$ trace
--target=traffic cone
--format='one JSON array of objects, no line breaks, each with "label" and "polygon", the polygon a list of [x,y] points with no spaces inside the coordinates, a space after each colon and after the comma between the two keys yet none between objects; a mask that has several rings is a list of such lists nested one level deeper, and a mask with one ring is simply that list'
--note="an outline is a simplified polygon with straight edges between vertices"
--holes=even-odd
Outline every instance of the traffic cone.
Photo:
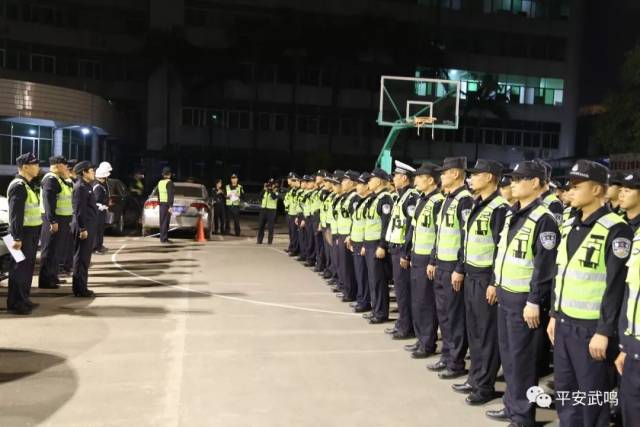
[{"label": "traffic cone", "polygon": [[197,226],[197,230],[195,238],[195,241],[200,242],[205,242],[207,241],[205,237],[204,228],[204,227],[201,216],[198,216]]}]

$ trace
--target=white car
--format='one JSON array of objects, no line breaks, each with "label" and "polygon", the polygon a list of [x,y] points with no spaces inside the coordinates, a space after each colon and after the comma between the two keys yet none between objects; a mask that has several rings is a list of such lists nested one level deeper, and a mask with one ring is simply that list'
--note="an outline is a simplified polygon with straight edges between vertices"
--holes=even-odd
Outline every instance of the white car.
[{"label": "white car", "polygon": [[[199,215],[202,219],[205,231],[205,236],[209,237],[212,230],[213,218],[212,207],[209,200],[209,196],[206,187],[200,184],[175,182],[174,185],[174,196],[173,213],[171,217],[170,229],[187,229],[196,230]],[[159,229],[159,204],[157,190],[157,186],[144,204],[142,216],[142,236],[149,234],[149,231]]]}]

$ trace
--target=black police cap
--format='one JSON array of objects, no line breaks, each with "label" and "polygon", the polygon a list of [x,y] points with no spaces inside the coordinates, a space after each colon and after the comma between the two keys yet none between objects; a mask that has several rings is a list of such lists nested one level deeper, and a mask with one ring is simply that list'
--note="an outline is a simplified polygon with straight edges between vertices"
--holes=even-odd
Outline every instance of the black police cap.
[{"label": "black police cap", "polygon": [[606,185],[608,182],[609,171],[607,167],[596,162],[588,160],[578,160],[571,169],[569,173],[569,179],[573,181],[592,181]]},{"label": "black police cap", "polygon": [[298,179],[300,178],[298,174],[294,172],[290,172],[287,176],[287,178],[292,179]]},{"label": "black police cap", "polygon": [[499,162],[493,160],[487,159],[478,159],[474,167],[467,169],[467,173],[468,172],[472,174],[477,173],[489,173],[495,176],[500,177],[502,174],[503,169],[503,165]]},{"label": "black police cap", "polygon": [[369,178],[377,178],[381,179],[385,181],[389,181],[391,178],[389,174],[384,170],[380,168],[375,168],[371,173],[371,177]]},{"label": "black police cap", "polygon": [[546,180],[546,172],[544,168],[541,164],[533,161],[524,161],[517,164],[512,171],[504,175],[514,178],[538,178],[541,180]]},{"label": "black police cap", "polygon": [[368,172],[363,172],[358,178],[357,180],[358,182],[363,184],[367,184],[371,176]]},{"label": "black police cap", "polygon": [[448,157],[444,159],[443,164],[439,169],[440,173],[441,172],[451,169],[466,169],[467,165],[467,158],[463,156],[464,157]]},{"label": "black police cap", "polygon": [[61,164],[67,164],[67,159],[63,156],[53,156],[49,158],[49,163],[51,166]]},{"label": "black police cap", "polygon": [[28,152],[16,158],[16,164],[19,166],[23,166],[27,165],[38,164],[39,163],[38,158],[34,156],[31,152]]},{"label": "black police cap", "polygon": [[609,175],[609,185],[623,185],[624,182],[627,175],[620,171],[611,171]]},{"label": "black police cap", "polygon": [[511,177],[507,176],[503,176],[498,185],[499,188],[503,188],[511,185]]},{"label": "black police cap", "polygon": [[166,166],[162,168],[162,175],[168,175],[172,173],[172,171],[170,167]]},{"label": "black police cap", "polygon": [[345,172],[343,180],[344,179],[348,179],[354,181],[355,181],[359,178],[361,174],[359,172],[352,170],[347,170],[349,171]]},{"label": "black police cap", "polygon": [[622,182],[621,186],[632,189],[640,189],[640,174],[636,172],[637,173],[630,173],[625,176]]},{"label": "black police cap", "polygon": [[416,176],[421,175],[438,176],[439,172],[440,166],[434,163],[428,162],[423,162],[417,169],[415,173]]},{"label": "black police cap", "polygon": [[81,161],[74,166],[74,172],[79,175],[83,172],[93,168],[93,165],[88,161]]}]

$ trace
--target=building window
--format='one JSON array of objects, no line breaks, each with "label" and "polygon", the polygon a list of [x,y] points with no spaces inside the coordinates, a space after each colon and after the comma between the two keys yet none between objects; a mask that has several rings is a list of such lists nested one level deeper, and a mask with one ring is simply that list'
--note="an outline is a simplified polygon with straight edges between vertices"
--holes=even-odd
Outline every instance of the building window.
[{"label": "building window", "polygon": [[23,154],[30,152],[37,156],[43,162],[49,159],[52,154],[52,142],[53,129],[49,127],[4,121],[0,121],[0,164],[15,164],[15,158]]},{"label": "building window", "polygon": [[101,65],[99,61],[91,60],[80,59],[78,62],[78,76],[83,78],[87,78],[95,80],[100,80],[102,75]]},{"label": "building window", "polygon": [[50,55],[36,54],[31,54],[31,71],[37,72],[48,73],[55,73],[56,69],[56,58]]},{"label": "building window", "polygon": [[271,117],[270,113],[259,113],[258,118],[259,123],[258,126],[259,130],[264,131],[270,131],[271,129]]},{"label": "building window", "polygon": [[287,129],[287,115],[285,114],[275,114],[274,117],[274,127],[275,131],[280,131],[280,132],[288,130]]},{"label": "building window", "polygon": [[251,113],[247,111],[229,111],[227,115],[228,117],[228,121],[227,125],[228,129],[249,130],[251,129]]}]

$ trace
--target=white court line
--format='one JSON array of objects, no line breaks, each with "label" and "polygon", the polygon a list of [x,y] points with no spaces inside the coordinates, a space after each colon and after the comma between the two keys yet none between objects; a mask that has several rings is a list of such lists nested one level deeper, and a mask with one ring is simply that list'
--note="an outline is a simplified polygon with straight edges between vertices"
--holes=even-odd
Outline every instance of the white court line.
[{"label": "white court line", "polygon": [[260,305],[295,310],[319,313],[330,314],[353,317],[361,317],[359,314],[333,311],[329,310],[316,309],[290,305],[252,300],[250,299],[235,297],[197,290],[181,286],[168,284],[145,276],[140,275],[123,267],[117,260],[117,255],[128,245],[124,244],[112,255],[111,260],[114,265],[115,266],[122,271],[144,280],[183,291],[206,295],[228,300],[243,302],[256,305]]}]

